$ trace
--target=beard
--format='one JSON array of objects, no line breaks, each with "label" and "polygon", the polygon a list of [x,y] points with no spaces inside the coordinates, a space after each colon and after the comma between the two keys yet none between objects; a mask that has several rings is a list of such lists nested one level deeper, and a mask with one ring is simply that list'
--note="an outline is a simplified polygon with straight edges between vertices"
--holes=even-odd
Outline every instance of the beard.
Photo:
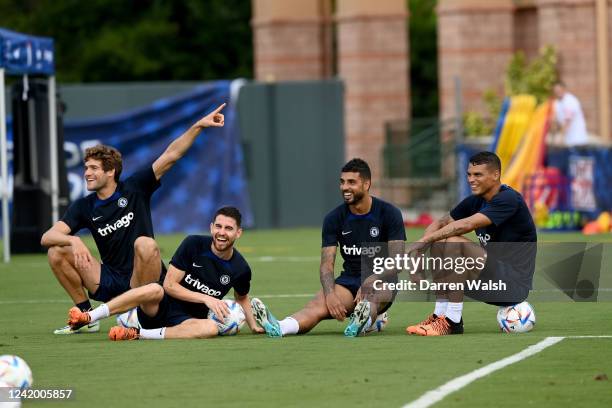
[{"label": "beard", "polygon": [[230,240],[232,239],[227,238],[227,241],[223,242],[218,241],[216,237],[213,240],[213,244],[216,250],[220,252],[225,251],[229,249],[233,246],[234,241]]},{"label": "beard", "polygon": [[352,194],[352,199],[348,200],[344,199],[344,196],[343,198],[346,204],[353,205],[355,205],[359,203],[364,197],[365,193],[361,192],[357,192],[353,191]]}]

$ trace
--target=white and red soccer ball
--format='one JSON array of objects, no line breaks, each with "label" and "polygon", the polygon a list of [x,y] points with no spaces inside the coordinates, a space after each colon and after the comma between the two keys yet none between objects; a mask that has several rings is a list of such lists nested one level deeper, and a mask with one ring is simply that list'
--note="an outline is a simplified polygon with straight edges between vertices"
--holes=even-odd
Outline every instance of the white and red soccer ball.
[{"label": "white and red soccer ball", "polygon": [[219,335],[234,335],[238,333],[245,321],[245,316],[243,308],[238,303],[233,300],[225,299],[222,301],[226,303],[230,311],[229,316],[224,319],[219,319],[211,309],[208,314],[208,319],[213,320],[216,324],[219,330]]},{"label": "white and red soccer ball", "polygon": [[536,319],[535,313],[533,307],[527,302],[525,301],[513,306],[504,307],[500,307],[497,313],[497,321],[501,330],[507,333],[523,333],[531,331],[535,325]]}]

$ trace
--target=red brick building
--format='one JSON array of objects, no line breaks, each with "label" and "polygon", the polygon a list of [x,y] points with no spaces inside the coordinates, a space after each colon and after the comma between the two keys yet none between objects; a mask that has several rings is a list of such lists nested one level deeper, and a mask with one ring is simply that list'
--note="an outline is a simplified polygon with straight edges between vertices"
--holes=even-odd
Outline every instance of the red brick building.
[{"label": "red brick building", "polygon": [[336,10],[332,13],[331,0],[253,0],[253,15],[255,74],[257,80],[269,81],[321,79],[331,77],[336,66],[336,75],[343,79],[345,86],[345,135],[346,157],[361,157],[369,162],[376,178],[382,176],[381,152],[384,141],[384,123],[390,120],[408,119],[410,110],[409,62],[406,0],[336,0]]},{"label": "red brick building", "polygon": [[[336,75],[343,79],[345,86],[345,134],[346,157],[361,156],[370,162],[377,177],[382,175],[381,153],[384,142],[384,125],[387,121],[408,119],[410,115],[408,13],[406,0],[335,0],[335,11],[330,0],[252,0],[256,79],[266,81],[321,79]],[[612,42],[612,0],[438,0],[438,32],[440,117],[447,118],[456,116],[454,77],[461,78],[463,110],[483,110],[483,91],[492,88],[502,92],[504,71],[513,53],[521,49],[529,56],[535,56],[542,45],[552,44],[558,51],[560,76],[582,103],[589,131],[611,141],[610,116],[612,112],[610,102],[612,66],[609,60],[609,49]]]},{"label": "red brick building", "polygon": [[513,53],[522,49],[528,57],[536,55],[543,45],[553,45],[559,53],[559,76],[581,101],[590,132],[610,141],[610,116],[612,112],[610,101],[612,66],[609,59],[609,51],[612,38],[612,25],[608,22],[612,17],[612,1],[606,0],[438,0],[438,27],[440,103],[440,115],[445,118],[455,116],[453,77],[460,76],[462,85],[462,99],[467,109],[483,109],[482,93],[490,88],[502,90],[504,70]]}]

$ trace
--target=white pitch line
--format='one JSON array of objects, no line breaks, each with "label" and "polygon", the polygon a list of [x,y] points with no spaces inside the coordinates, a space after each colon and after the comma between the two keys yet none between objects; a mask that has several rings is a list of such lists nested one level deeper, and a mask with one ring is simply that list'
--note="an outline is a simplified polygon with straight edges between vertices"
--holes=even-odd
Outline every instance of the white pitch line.
[{"label": "white pitch line", "polygon": [[[73,303],[68,299],[17,299],[13,300],[0,300],[0,305],[8,305],[31,304],[68,304]],[[317,293],[315,292],[311,293],[293,294],[269,294],[255,295],[252,297],[267,298],[300,298],[313,297]]]},{"label": "white pitch line", "polygon": [[573,336],[567,336],[564,338],[571,339],[581,339],[600,338],[612,338],[612,335],[577,335]]},{"label": "white pitch line", "polygon": [[73,303],[68,299],[18,299],[16,300],[4,300],[0,301],[0,305],[25,304],[38,304],[61,303]]},{"label": "white pitch line", "polygon": [[[260,262],[264,263],[277,262],[287,262],[298,263],[315,262],[320,260],[320,256],[272,256],[265,255],[261,256],[247,256],[247,262]],[[19,266],[24,267],[48,267],[48,262],[44,261],[39,262],[29,262],[19,263]],[[0,270],[4,269],[4,265],[0,265]],[[166,264],[168,264],[170,260],[165,260]]]},{"label": "white pitch line", "polygon": [[278,294],[260,295],[254,296],[252,297],[267,298],[290,298],[297,297],[295,298],[314,297],[316,293],[317,292],[312,292],[314,293],[304,294]]},{"label": "white pitch line", "polygon": [[[543,293],[557,293],[563,291],[573,291],[577,288],[552,288],[548,289],[531,289],[530,292]],[[595,291],[600,292],[612,292],[612,288],[597,288],[593,290]]]},{"label": "white pitch line", "polygon": [[465,375],[456,378],[433,390],[427,392],[417,399],[403,406],[403,408],[426,408],[440,401],[448,395],[461,389],[474,381],[490,374],[505,367],[525,359],[540,352],[545,349],[563,340],[566,337],[548,337],[538,343],[527,348],[520,352],[473,371]]},{"label": "white pitch line", "polygon": [[298,262],[296,263],[305,262],[312,262],[319,261],[321,257],[311,256],[260,256],[256,257],[248,257],[248,262]]}]

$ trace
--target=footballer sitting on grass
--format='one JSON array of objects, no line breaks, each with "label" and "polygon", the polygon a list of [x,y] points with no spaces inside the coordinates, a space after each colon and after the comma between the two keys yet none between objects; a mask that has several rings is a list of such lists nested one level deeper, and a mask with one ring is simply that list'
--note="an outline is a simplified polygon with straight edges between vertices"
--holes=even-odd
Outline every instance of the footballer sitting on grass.
[{"label": "footballer sitting on grass", "polygon": [[[470,157],[466,175],[472,193],[447,214],[429,226],[421,238],[407,249],[407,253],[421,255],[431,246],[430,255],[442,258],[456,258],[487,259],[484,268],[475,268],[462,273],[434,273],[434,282],[447,284],[447,289],[437,290],[434,312],[423,321],[406,329],[409,334],[425,336],[434,336],[464,333],[462,314],[464,293],[474,299],[498,306],[510,306],[523,302],[527,297],[531,288],[535,265],[537,235],[533,219],[523,198],[517,191],[500,182],[501,166],[499,157],[490,152],[480,152]],[[505,284],[506,290],[468,290],[467,279],[480,282],[497,281]],[[480,246],[462,235],[476,231]]]},{"label": "footballer sitting on grass", "polygon": [[240,211],[234,207],[223,207],[216,211],[211,227],[211,236],[189,236],[185,238],[173,256],[162,286],[154,283],[130,290],[90,311],[82,311],[76,306],[69,310],[69,326],[77,327],[124,312],[137,306],[138,320],[142,328],[115,326],[110,329],[109,338],[113,340],[160,339],[183,338],[209,338],[217,335],[219,331],[216,323],[207,317],[209,310],[224,318],[230,314],[227,304],[221,300],[233,287],[236,301],[244,310],[247,323],[254,333],[263,333],[263,329],[258,327],[252,313],[248,295],[250,288],[251,270],[245,259],[234,247],[234,243],[242,235]]},{"label": "footballer sitting on grass", "polygon": [[[189,149],[204,128],[224,126],[224,115],[220,113],[226,104],[222,104],[212,112],[202,118],[171,143],[167,148],[152,164],[119,182],[122,169],[122,156],[116,148],[100,145],[85,150],[84,162],[87,190],[94,192],[72,203],[61,220],[44,233],[41,239],[41,245],[48,248],[48,262],[57,279],[79,310],[86,311],[91,309],[90,297],[95,300],[106,302],[130,289],[159,281],[165,269],[154,237],[150,203],[152,194],[160,187],[160,180]],[[88,229],[91,233],[101,256],[101,262],[96,260],[80,238],[74,235],[83,228]],[[69,334],[99,332],[99,324],[93,323],[88,325],[72,325],[55,330],[54,334]]]},{"label": "footballer sitting on grass", "polygon": [[[320,281],[323,288],[301,310],[279,322],[258,298],[252,299],[252,306],[258,322],[270,337],[280,337],[288,335],[308,332],[324,319],[333,318],[342,322],[349,313],[353,312],[344,333],[347,337],[355,337],[365,333],[376,327],[377,314],[383,315],[391,305],[395,292],[381,293],[375,302],[361,302],[356,308],[356,304],[361,298],[361,291],[362,275],[362,253],[375,247],[366,245],[384,243],[389,245],[389,253],[402,253],[406,237],[401,212],[396,207],[369,194],[371,183],[371,172],[367,162],[356,158],[345,164],[341,170],[339,186],[344,202],[325,217],[322,230],[322,244],[320,268]],[[341,275],[334,280],[334,268],[336,253],[338,248],[344,261]]]}]

